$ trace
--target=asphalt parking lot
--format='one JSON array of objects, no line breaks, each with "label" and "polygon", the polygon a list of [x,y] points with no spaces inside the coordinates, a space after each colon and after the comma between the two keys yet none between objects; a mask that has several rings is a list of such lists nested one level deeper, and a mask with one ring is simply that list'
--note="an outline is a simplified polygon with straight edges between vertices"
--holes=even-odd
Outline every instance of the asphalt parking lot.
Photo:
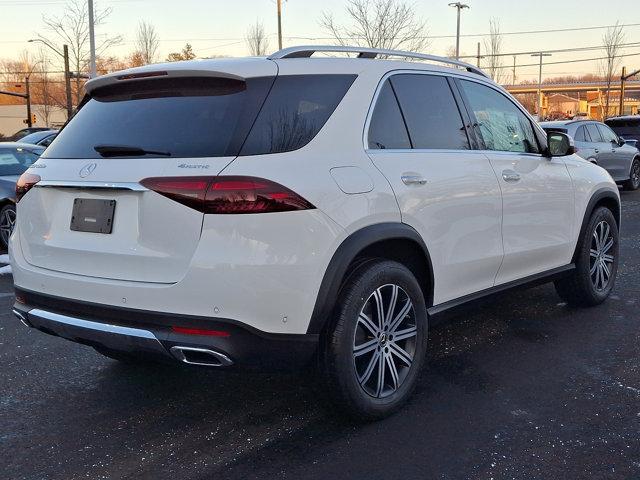
[{"label": "asphalt parking lot", "polygon": [[231,478],[504,479],[640,479],[640,192],[623,193],[622,261],[614,294],[604,305],[588,310],[572,310],[563,305],[550,285],[511,294],[432,329],[429,365],[409,406],[388,420],[366,425],[349,424],[322,406],[322,392],[312,375],[241,374],[203,369],[189,370],[164,366],[124,366],[96,354],[90,349],[25,328],[9,312],[13,301],[10,275],[0,279],[0,479],[222,479]]}]

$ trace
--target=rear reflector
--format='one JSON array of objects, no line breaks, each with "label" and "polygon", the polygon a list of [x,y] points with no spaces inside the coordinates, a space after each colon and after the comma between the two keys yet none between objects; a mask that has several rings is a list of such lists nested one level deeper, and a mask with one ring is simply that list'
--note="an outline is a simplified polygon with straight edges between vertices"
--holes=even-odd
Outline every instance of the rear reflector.
[{"label": "rear reflector", "polygon": [[16,184],[15,190],[16,202],[19,202],[22,197],[36,184],[41,180],[41,176],[32,173],[24,172],[19,178]]},{"label": "rear reflector", "polygon": [[275,182],[261,178],[244,176],[221,176],[217,177],[156,177],[144,179],[140,182],[145,187],[184,205],[207,214],[239,214],[280,212],[311,209],[315,208],[312,204],[291,190]]},{"label": "rear reflector", "polygon": [[172,326],[172,332],[177,333],[191,335],[202,335],[206,336],[227,337],[231,336],[229,332],[214,330],[203,329],[183,327],[176,326]]}]

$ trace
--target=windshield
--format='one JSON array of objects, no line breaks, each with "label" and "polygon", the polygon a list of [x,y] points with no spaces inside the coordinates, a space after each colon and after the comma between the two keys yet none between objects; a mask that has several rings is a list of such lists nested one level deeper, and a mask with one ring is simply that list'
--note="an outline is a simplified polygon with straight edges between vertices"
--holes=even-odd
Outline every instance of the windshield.
[{"label": "windshield", "polygon": [[134,147],[139,153],[138,157],[153,156],[144,152],[165,152],[173,158],[236,156],[251,127],[273,81],[272,77],[257,78],[244,81],[234,79],[197,77],[193,78],[169,78],[135,81],[98,88],[46,150],[45,158],[101,158],[100,153],[95,150],[95,146],[108,145]]},{"label": "windshield", "polygon": [[6,148],[0,147],[0,176],[6,176],[21,175],[32,164],[38,159],[43,150],[18,148]]}]

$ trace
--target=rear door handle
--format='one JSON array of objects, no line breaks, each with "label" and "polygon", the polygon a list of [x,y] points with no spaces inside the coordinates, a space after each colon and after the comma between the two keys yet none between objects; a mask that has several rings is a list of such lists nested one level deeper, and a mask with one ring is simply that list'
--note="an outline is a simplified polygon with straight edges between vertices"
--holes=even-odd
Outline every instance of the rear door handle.
[{"label": "rear door handle", "polygon": [[596,154],[599,153],[599,149],[595,148],[597,149],[594,149],[594,150]]},{"label": "rear door handle", "polygon": [[401,179],[404,184],[408,186],[415,185],[425,185],[428,181],[423,177],[419,175],[403,175],[402,174]]},{"label": "rear door handle", "polygon": [[511,183],[519,181],[521,178],[520,174],[512,170],[503,170],[502,175],[503,180]]}]

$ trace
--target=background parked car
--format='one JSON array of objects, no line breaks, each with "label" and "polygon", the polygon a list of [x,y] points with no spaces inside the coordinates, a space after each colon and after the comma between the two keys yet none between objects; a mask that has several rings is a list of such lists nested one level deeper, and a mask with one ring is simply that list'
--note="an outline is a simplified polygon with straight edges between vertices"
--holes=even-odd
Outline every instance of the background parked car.
[{"label": "background parked car", "polygon": [[637,146],[637,144],[640,140],[640,115],[636,115],[632,116],[621,116],[607,119],[605,122],[616,134],[625,139],[625,141],[633,146]]},{"label": "background parked car", "polygon": [[0,248],[6,248],[14,226],[16,216],[15,201],[15,184],[22,173],[32,164],[36,161],[45,149],[45,147],[31,144],[4,142],[0,144]]},{"label": "background parked car", "polygon": [[574,138],[577,153],[583,158],[606,169],[617,183],[622,184],[626,190],[637,190],[640,186],[640,153],[637,148],[627,144],[613,130],[603,123],[590,120],[573,120],[571,121],[541,122],[541,126],[548,132],[553,131],[567,133]]},{"label": "background parked car", "polygon": [[58,130],[50,129],[52,130],[45,130],[37,132],[32,133],[27,135],[20,140],[21,143],[25,143],[43,146],[46,147],[54,140],[58,133]]},{"label": "background parked car", "polygon": [[19,130],[7,139],[10,141],[16,142],[20,140],[24,137],[32,133],[37,132],[49,130],[51,129],[48,127],[30,127]]}]

